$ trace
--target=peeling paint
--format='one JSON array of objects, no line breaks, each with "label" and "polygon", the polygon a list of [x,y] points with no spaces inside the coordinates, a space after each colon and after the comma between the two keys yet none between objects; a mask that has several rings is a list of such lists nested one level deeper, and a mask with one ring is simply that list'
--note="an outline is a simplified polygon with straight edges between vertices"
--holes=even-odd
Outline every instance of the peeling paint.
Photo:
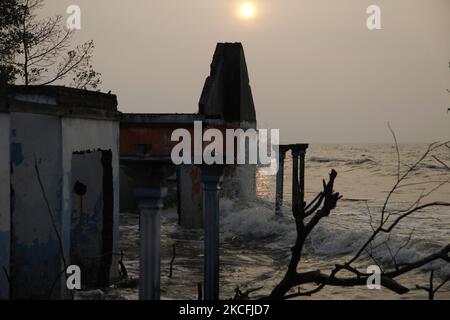
[{"label": "peeling paint", "polygon": [[[113,120],[118,115],[116,98],[109,95],[103,95],[99,98],[99,93],[90,93],[65,89],[48,87],[44,88],[33,87],[21,88],[16,87],[17,90],[31,90],[37,94],[17,94],[14,111],[0,114],[0,150],[5,151],[0,153],[0,237],[0,298],[27,299],[67,298],[61,274],[63,270],[62,255],[70,263],[71,221],[73,208],[71,198],[71,162],[73,150],[107,150],[110,154],[110,186],[112,190],[108,196],[118,196],[118,180],[119,170],[118,153],[119,123]],[[82,226],[86,236],[95,238],[94,245],[102,249],[104,206],[105,192],[101,187],[104,182],[104,177],[102,172],[96,175],[99,187],[94,188],[92,210],[93,218],[87,226]],[[69,105],[72,111],[78,102],[83,104],[80,109],[92,107],[94,118],[76,118],[74,112],[69,119],[60,115],[61,109]],[[111,221],[111,228],[118,228],[119,207],[117,199],[111,199],[108,213]],[[56,104],[56,96],[46,96],[45,91],[57,92],[62,91],[70,91],[70,95],[57,95],[59,108],[46,108]],[[109,230],[112,234],[112,248],[118,248],[118,230]],[[113,257],[110,270],[112,275],[116,275],[117,258]],[[104,108],[111,116],[98,119],[107,112],[96,112],[98,107]],[[11,280],[6,283],[3,268],[10,271]],[[100,264],[96,271],[101,269],[108,282],[110,275]],[[34,162],[35,156],[38,161],[38,172],[36,172]],[[60,232],[61,243],[58,239],[57,232]],[[82,254],[90,254],[88,250]],[[99,156],[100,169],[102,164]],[[52,293],[50,289],[55,285]],[[83,111],[83,116],[88,115]]]},{"label": "peeling paint", "polygon": [[16,166],[18,166],[22,164],[24,160],[24,158],[22,148],[22,144],[20,143],[11,143],[10,147],[11,159],[12,163]]}]

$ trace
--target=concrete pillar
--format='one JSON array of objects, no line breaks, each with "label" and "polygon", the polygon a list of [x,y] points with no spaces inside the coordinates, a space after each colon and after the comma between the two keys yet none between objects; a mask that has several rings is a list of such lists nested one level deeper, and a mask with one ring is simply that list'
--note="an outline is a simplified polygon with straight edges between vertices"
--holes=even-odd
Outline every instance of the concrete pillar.
[{"label": "concrete pillar", "polygon": [[292,162],[293,160],[292,168],[293,172],[292,173],[292,207],[294,212],[298,212],[299,198],[299,151],[295,146],[292,150]]},{"label": "concrete pillar", "polygon": [[138,200],[138,207],[140,210],[140,268],[139,297],[140,300],[160,300],[160,213],[163,206],[163,201],[167,194],[167,188],[156,188],[154,189],[135,189],[135,195]]},{"label": "concrete pillar", "polygon": [[181,176],[181,170],[180,166],[177,166],[176,171],[176,183],[177,189],[176,187],[177,197],[177,210],[178,220],[178,224],[181,225],[181,180],[180,182]]},{"label": "concrete pillar", "polygon": [[306,151],[305,149],[301,149],[299,154],[300,158],[300,171],[299,190],[300,188],[299,202],[301,206],[304,206],[305,196],[305,155]]},{"label": "concrete pillar", "polygon": [[204,260],[204,294],[205,300],[219,300],[219,240],[219,199],[220,183],[222,179],[222,166],[203,166],[202,171],[203,203],[205,239]]},{"label": "concrete pillar", "polygon": [[282,214],[283,197],[284,175],[284,169],[285,153],[286,151],[280,147],[279,154],[279,166],[276,178],[276,187],[275,212],[277,216],[281,216]]}]

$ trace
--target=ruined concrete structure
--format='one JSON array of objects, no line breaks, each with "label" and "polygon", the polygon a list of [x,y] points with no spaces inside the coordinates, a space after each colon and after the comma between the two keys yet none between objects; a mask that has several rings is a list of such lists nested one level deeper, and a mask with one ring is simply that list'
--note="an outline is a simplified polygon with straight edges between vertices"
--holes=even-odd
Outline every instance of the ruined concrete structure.
[{"label": "ruined concrete structure", "polygon": [[0,298],[27,299],[67,298],[65,272],[65,264],[78,264],[83,270],[83,287],[107,285],[117,271],[117,263],[114,253],[118,251],[119,195],[119,118],[116,96],[61,87],[27,87],[2,85],[0,101]]},{"label": "ruined concrete structure", "polygon": [[284,180],[284,165],[287,151],[291,151],[292,157],[292,206],[294,210],[297,210],[298,206],[304,204],[305,188],[305,157],[309,144],[291,144],[287,145],[279,145],[279,153],[278,157],[279,165],[279,169],[276,176],[276,186],[275,209],[275,215],[282,215]]},{"label": "ruined concrete structure", "polygon": [[[166,181],[172,181],[172,204],[178,204],[181,225],[200,228],[203,224],[203,198],[201,180],[207,178],[199,167],[192,165],[174,166],[170,159],[171,149],[177,143],[169,141],[174,130],[184,128],[193,131],[194,121],[202,121],[204,130],[215,127],[220,130],[256,128],[256,117],[242,45],[238,43],[218,44],[211,66],[211,74],[206,80],[199,104],[199,112],[194,114],[122,114],[117,109],[117,97],[113,95],[55,86],[9,86],[0,83],[0,299],[62,299],[68,297],[65,273],[67,265],[79,265],[82,271],[82,287],[87,288],[107,286],[117,275],[119,244],[119,191],[123,210],[148,208],[153,190],[162,190]],[[226,165],[224,173],[222,196],[245,199],[254,196],[256,165]],[[215,191],[206,199],[220,197]],[[212,200],[206,205],[212,207]]]},{"label": "ruined concrete structure", "polygon": [[[216,49],[211,66],[211,72],[205,83],[199,102],[199,112],[194,114],[124,114],[121,124],[121,142],[120,146],[121,158],[121,204],[124,211],[133,210],[136,205],[133,201],[132,190],[137,187],[135,175],[133,171],[133,162],[147,162],[150,167],[153,162],[165,161],[170,165],[171,150],[178,142],[170,142],[172,132],[177,129],[184,128],[190,131],[193,136],[194,121],[202,121],[204,130],[215,127],[223,132],[227,129],[256,129],[256,116],[243,49],[241,43],[219,43]],[[177,195],[170,197],[178,203],[178,209],[181,224],[188,227],[201,227],[203,222],[202,209],[201,173],[199,168],[194,165],[180,165],[176,171],[176,185],[174,189]],[[223,196],[245,199],[255,196],[255,165],[234,165],[226,167],[222,187]]]}]

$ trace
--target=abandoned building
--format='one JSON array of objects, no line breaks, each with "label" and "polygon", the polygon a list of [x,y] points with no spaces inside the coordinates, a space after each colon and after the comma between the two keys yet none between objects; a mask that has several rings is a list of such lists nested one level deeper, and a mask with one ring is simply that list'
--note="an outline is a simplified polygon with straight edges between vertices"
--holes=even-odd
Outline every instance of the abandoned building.
[{"label": "abandoned building", "polygon": [[[140,213],[140,274],[139,297],[144,300],[156,300],[160,298],[160,209],[168,188],[172,190],[168,205],[177,204],[180,224],[185,227],[204,227],[204,285],[205,299],[218,299],[219,275],[219,198],[224,196],[246,200],[255,196],[256,188],[256,165],[213,165],[183,164],[175,166],[171,160],[171,152],[176,143],[170,140],[175,129],[185,129],[194,137],[196,123],[202,122],[202,134],[204,129],[217,129],[223,134],[226,129],[256,129],[256,116],[243,49],[240,43],[219,43],[214,54],[210,74],[206,81],[200,98],[198,114],[123,114],[120,131],[121,187],[121,210],[125,211],[137,209]],[[226,156],[227,150],[223,150],[222,156]]]},{"label": "abandoned building", "polygon": [[0,298],[34,299],[62,298],[67,296],[64,272],[67,264],[78,264],[84,271],[85,286],[104,286],[117,271],[115,257],[112,253],[118,251],[119,193],[119,168],[118,164],[119,132],[119,117],[116,96],[61,87],[40,87],[2,86],[0,110],[0,219]]},{"label": "abandoned building", "polygon": [[[194,165],[175,166],[170,160],[171,150],[175,143],[170,141],[173,130],[181,128],[193,130],[194,121],[202,121],[204,128],[229,129],[243,129],[256,128],[256,116],[243,49],[240,43],[217,44],[211,67],[211,72],[205,83],[200,99],[198,113],[186,114],[123,114],[117,110],[117,96],[57,86],[14,86],[3,84],[0,88],[0,299],[63,299],[71,296],[66,287],[65,271],[68,265],[79,265],[82,271],[83,288],[107,287],[117,276],[119,241],[119,211],[137,210],[139,195],[136,191],[159,186],[163,179],[172,189],[167,205],[177,205],[181,225],[188,227],[202,227],[204,220],[202,204],[201,169]],[[244,199],[254,196],[256,165],[227,165],[224,172],[222,195]]]},{"label": "abandoned building", "polygon": [[[223,131],[229,129],[256,129],[256,116],[243,48],[240,43],[219,43],[213,57],[210,76],[206,79],[204,87],[200,97],[198,114],[123,114],[120,132],[121,180],[121,211],[135,210],[136,204],[133,194],[133,189],[146,186],[142,184],[136,185],[139,174],[133,171],[139,163],[146,163],[150,166],[154,163],[165,162],[170,166],[171,151],[176,142],[171,142],[171,133],[178,128],[184,128],[193,133],[194,121],[202,121],[204,130],[208,128],[214,128]],[[203,222],[202,209],[201,171],[196,165],[182,165],[175,169],[171,168],[176,177],[170,180],[177,182],[168,189],[174,190],[168,200],[178,204],[178,211],[181,225],[188,227],[201,227]],[[247,199],[253,197],[256,191],[256,165],[231,165],[226,167],[222,187],[222,195],[232,198]]]}]

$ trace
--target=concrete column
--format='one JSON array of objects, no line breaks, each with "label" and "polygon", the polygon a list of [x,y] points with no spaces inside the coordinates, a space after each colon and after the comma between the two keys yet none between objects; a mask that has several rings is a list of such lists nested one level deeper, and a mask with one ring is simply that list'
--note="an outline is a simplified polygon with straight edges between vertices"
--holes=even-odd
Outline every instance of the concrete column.
[{"label": "concrete column", "polygon": [[284,169],[285,153],[286,151],[280,148],[279,153],[279,166],[276,178],[276,187],[275,212],[277,216],[281,216],[282,214],[283,197],[284,175]]},{"label": "concrete column", "polygon": [[305,155],[306,151],[305,149],[301,149],[300,152],[300,174],[300,182],[299,180],[300,187],[299,185],[300,191],[299,202],[301,206],[304,206],[305,192]]},{"label": "concrete column", "polygon": [[299,203],[299,151],[295,146],[292,150],[292,159],[293,163],[292,166],[293,170],[292,175],[292,207],[294,212],[297,212]]},{"label": "concrete column", "polygon": [[222,168],[218,166],[205,166],[202,170],[203,203],[205,239],[204,260],[204,294],[205,300],[219,300],[219,212],[219,197],[220,183],[222,179]]},{"label": "concrete column", "polygon": [[176,176],[177,194],[177,210],[178,220],[178,224],[181,225],[181,180],[180,182],[181,176],[181,167],[179,166],[177,166],[176,171]]},{"label": "concrete column", "polygon": [[157,188],[155,189],[135,189],[135,195],[138,200],[138,207],[140,210],[140,268],[139,297],[140,300],[160,300],[160,212],[163,206],[163,200],[167,194],[167,188]]}]

